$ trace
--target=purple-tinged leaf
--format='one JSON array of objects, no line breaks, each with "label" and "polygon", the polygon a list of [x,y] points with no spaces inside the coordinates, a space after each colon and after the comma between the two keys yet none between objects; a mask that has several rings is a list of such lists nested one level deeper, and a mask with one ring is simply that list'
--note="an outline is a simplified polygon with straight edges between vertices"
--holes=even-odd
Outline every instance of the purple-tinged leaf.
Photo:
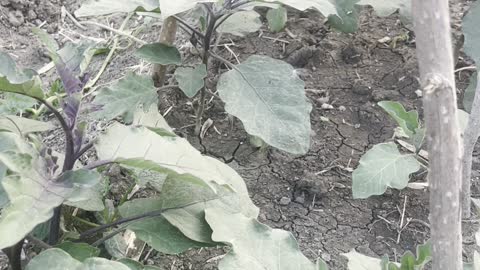
[{"label": "purple-tinged leaf", "polygon": [[63,109],[66,116],[66,121],[70,129],[73,130],[75,127],[76,122],[80,106],[81,98],[81,94],[77,93],[69,95],[63,99],[62,104]]},{"label": "purple-tinged leaf", "polygon": [[69,95],[80,92],[83,88],[84,84],[68,66],[60,59],[58,59],[55,64],[58,73],[65,89],[65,92]]},{"label": "purple-tinged leaf", "polygon": [[78,124],[73,133],[74,139],[74,145],[75,153],[77,153],[81,148],[84,142],[85,134],[87,128],[87,124],[86,122],[82,122]]}]

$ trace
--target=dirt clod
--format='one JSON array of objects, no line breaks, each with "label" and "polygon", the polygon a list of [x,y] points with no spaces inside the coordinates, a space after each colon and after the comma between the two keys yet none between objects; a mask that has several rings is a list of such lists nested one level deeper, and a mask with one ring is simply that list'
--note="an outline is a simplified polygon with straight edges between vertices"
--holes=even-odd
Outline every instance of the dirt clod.
[{"label": "dirt clod", "polygon": [[289,203],[290,205],[291,199],[288,197],[282,197],[279,202],[279,204],[283,206],[287,206]]}]

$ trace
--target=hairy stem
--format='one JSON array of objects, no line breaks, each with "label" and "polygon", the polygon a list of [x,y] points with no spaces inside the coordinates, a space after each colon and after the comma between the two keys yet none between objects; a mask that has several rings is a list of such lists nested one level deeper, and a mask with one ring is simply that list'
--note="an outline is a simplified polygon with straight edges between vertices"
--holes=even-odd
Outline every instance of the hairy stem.
[{"label": "hairy stem", "polygon": [[[217,20],[217,16],[214,13],[209,3],[203,4],[207,9],[209,13],[208,20],[208,26],[206,30],[205,36],[203,40],[203,50],[202,61],[205,66],[208,74],[208,66],[210,51],[210,46],[212,41],[212,37],[214,33]],[[198,107],[196,116],[195,133],[197,135],[199,135],[201,131],[202,121],[203,116],[205,108],[206,90],[206,83],[208,76],[204,80],[204,85],[200,92],[200,97],[198,103]]]},{"label": "hairy stem", "polygon": [[52,246],[37,238],[30,235],[26,236],[26,238],[29,242],[30,242],[39,247],[43,249],[48,249],[52,248]]},{"label": "hairy stem", "polygon": [[[61,113],[57,110],[50,104],[44,100],[37,98],[40,102],[44,104],[55,116],[60,123],[66,137],[65,148],[65,154],[64,165],[62,171],[63,173],[72,169],[76,160],[75,157],[74,148],[73,133],[71,128],[69,127]],[[54,214],[51,220],[49,237],[48,244],[52,245],[56,244],[59,238],[60,229],[61,211],[61,205],[54,209]]]},{"label": "hairy stem", "polygon": [[218,199],[219,198],[214,198],[209,200],[192,202],[185,205],[180,206],[176,207],[171,207],[162,209],[141,214],[125,218],[119,219],[111,223],[105,224],[81,233],[79,239],[81,240],[92,237],[98,233],[104,231],[109,228],[113,227],[130,222],[146,218],[150,218],[159,216],[165,212],[165,211],[179,209],[194,205],[200,203],[204,203],[209,201]]},{"label": "hairy stem", "polygon": [[11,269],[12,270],[22,270],[21,257],[21,253],[24,241],[24,239],[22,239],[22,240],[13,246],[6,248],[5,247],[2,251],[4,252],[8,258]]}]

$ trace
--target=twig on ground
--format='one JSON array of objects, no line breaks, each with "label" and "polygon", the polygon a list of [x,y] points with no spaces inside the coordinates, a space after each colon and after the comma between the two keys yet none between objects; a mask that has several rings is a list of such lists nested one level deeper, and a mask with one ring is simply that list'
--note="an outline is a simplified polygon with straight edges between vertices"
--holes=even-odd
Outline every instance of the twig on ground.
[{"label": "twig on ground", "polygon": [[82,30],[87,30],[87,28],[80,23],[65,7],[66,6],[62,6],[61,8],[61,12],[65,14],[74,24]]},{"label": "twig on ground", "polygon": [[93,25],[97,26],[106,30],[110,31],[119,35],[124,36],[133,40],[142,45],[144,45],[148,43],[128,33],[118,30],[106,25],[101,24],[97,22],[89,21],[83,21],[82,24]]},{"label": "twig on ground", "polygon": [[[117,48],[119,40],[117,35],[114,39],[113,44],[108,54],[99,70],[94,78],[88,82],[84,89],[87,89],[93,87],[97,82],[100,78],[103,73],[111,60]],[[118,31],[123,33],[123,31],[131,17],[132,17],[133,13],[129,13],[124,20],[121,25]],[[87,94],[90,94],[94,91],[91,91]]]}]

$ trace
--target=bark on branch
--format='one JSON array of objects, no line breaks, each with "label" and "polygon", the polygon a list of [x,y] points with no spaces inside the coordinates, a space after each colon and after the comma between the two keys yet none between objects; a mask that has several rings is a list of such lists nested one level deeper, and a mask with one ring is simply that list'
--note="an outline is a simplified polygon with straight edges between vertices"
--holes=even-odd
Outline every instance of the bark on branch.
[{"label": "bark on branch", "polygon": [[460,203],[462,144],[457,117],[457,113],[453,54],[450,29],[449,0],[414,0],[412,5],[417,47],[417,55],[423,91],[424,116],[427,132],[426,137],[430,160],[429,180],[430,184],[430,215],[433,264],[431,269],[440,270],[462,270],[461,221]]},{"label": "bark on branch", "polygon": [[[162,26],[160,36],[158,42],[169,45],[173,45],[176,38],[177,28],[177,20],[172,16],[165,19]],[[168,66],[157,64],[153,66],[152,78],[156,87],[163,87]]]}]

